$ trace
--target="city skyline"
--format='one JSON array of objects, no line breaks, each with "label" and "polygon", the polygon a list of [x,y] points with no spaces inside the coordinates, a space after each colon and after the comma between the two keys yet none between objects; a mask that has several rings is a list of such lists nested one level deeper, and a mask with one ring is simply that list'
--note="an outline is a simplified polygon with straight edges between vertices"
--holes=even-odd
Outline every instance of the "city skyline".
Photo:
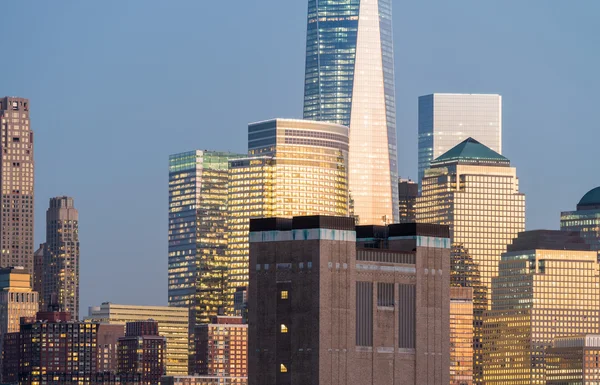
[{"label": "city skyline", "polygon": [[[32,106],[31,128],[36,134],[36,228],[34,245],[41,243],[44,235],[43,211],[50,196],[68,194],[75,197],[82,214],[82,240],[87,250],[82,262],[82,308],[106,300],[129,303],[166,304],[165,171],[167,154],[201,148],[244,152],[246,123],[271,116],[301,116],[306,4],[288,5],[265,2],[254,10],[242,3],[230,22],[236,23],[252,14],[255,19],[274,22],[293,31],[280,33],[289,41],[284,50],[284,70],[273,72],[274,63],[267,63],[263,55],[278,46],[276,37],[267,37],[261,42],[264,25],[246,35],[223,36],[224,41],[238,45],[251,41],[256,54],[240,46],[240,54],[263,59],[261,66],[241,69],[241,76],[254,76],[264,83],[264,90],[251,87],[255,81],[239,86],[257,92],[247,107],[235,95],[232,104],[237,112],[217,125],[213,119],[222,117],[216,104],[224,104],[231,91],[229,80],[208,100],[213,84],[200,88],[199,77],[193,77],[188,86],[175,71],[175,67],[167,61],[167,80],[161,78],[150,93],[144,84],[146,72],[138,67],[131,54],[124,54],[120,64],[108,60],[95,64],[97,55],[81,44],[80,37],[65,36],[69,28],[81,28],[93,48],[102,40],[83,23],[89,22],[103,32],[112,24],[133,17],[136,6],[128,5],[121,13],[101,22],[87,16],[96,9],[93,5],[60,5],[55,12],[43,5],[34,10],[21,28],[35,29],[33,23],[43,21],[37,29],[55,29],[63,39],[52,52],[27,53],[38,44],[49,46],[41,36],[25,38],[33,47],[15,49],[28,61],[23,66],[5,67],[15,75],[3,81],[3,93],[28,98]],[[456,48],[458,52],[441,51],[455,59],[435,66],[427,63],[422,50],[406,40],[432,44],[432,35],[400,40],[415,23],[411,18],[423,21],[424,10],[417,4],[411,17],[406,16],[408,6],[395,2],[395,33],[397,51],[396,64],[398,111],[398,136],[406,137],[403,150],[407,154],[399,159],[400,175],[416,179],[416,97],[431,92],[486,92],[502,94],[504,103],[504,153],[518,167],[523,191],[528,197],[528,228],[557,228],[560,211],[571,210],[574,203],[587,191],[599,185],[589,161],[597,134],[587,113],[595,103],[590,91],[597,80],[590,76],[578,77],[565,67],[573,61],[558,60],[550,65],[543,59],[551,46],[544,42],[530,55],[525,47],[532,37],[525,35],[522,44],[517,40],[534,8],[545,16],[539,21],[543,26],[579,14],[583,3],[562,13],[540,2],[529,4],[517,16],[511,32],[501,38],[495,35],[504,28],[492,20],[492,28],[485,33],[503,54],[525,55],[518,68],[505,59],[482,69],[483,60],[468,64],[475,56],[467,45]],[[596,65],[598,58],[568,44],[580,32],[589,46],[595,38],[585,33],[589,27],[588,12],[578,21],[574,32],[569,30],[557,41],[554,35],[559,32],[550,28],[549,39],[569,53],[582,74]],[[184,111],[166,114],[154,112],[159,103],[141,94],[156,94],[156,87],[162,88],[165,95],[177,95],[184,90],[186,100],[179,100]],[[464,35],[480,25],[477,21],[458,28],[453,21],[453,29],[427,50],[442,49],[448,39],[473,38]],[[274,8],[270,15],[291,9],[298,16],[292,20],[277,20],[261,15],[270,6]],[[554,138],[557,133],[567,129],[587,138],[573,151],[575,140]],[[141,265],[150,278],[135,285],[124,278]],[[142,40],[138,52],[147,58],[157,56],[156,43]],[[107,283],[106,274],[114,272],[107,266],[118,261],[123,263],[122,271],[115,272],[116,286]],[[158,13],[168,10],[151,3],[142,12],[152,20],[158,20]],[[49,17],[54,12],[87,15],[59,26],[66,19]],[[100,48],[122,55],[131,42],[127,37],[124,44]],[[77,178],[52,172],[67,166],[82,176]],[[536,145],[519,139],[520,135],[531,135],[537,132],[546,134],[537,138]],[[478,12],[486,15],[494,9],[487,5],[477,5],[466,14]],[[135,138],[147,141],[140,149],[122,146]],[[9,4],[7,13],[23,15],[24,6]],[[76,53],[74,64],[61,59],[43,60],[71,53]],[[504,4],[497,10],[500,15],[513,15],[514,8]],[[132,214],[115,224],[113,220],[127,206]],[[541,83],[545,82],[564,91],[550,98],[550,90]],[[549,180],[556,177],[563,181],[548,194]],[[497,57],[485,46],[476,53],[488,58]],[[188,77],[193,67],[182,64],[181,73]],[[185,53],[176,47],[166,47],[170,55]],[[113,75],[119,76],[104,85],[96,81]],[[201,41],[221,55],[224,51],[207,41]],[[17,28],[10,18],[1,31]],[[221,71],[238,69],[238,65],[226,64]],[[101,37],[117,44],[116,34]],[[195,4],[182,4],[178,7],[194,10]],[[575,165],[581,169],[580,173],[568,175]],[[60,144],[73,151],[54,151]],[[454,15],[464,10],[444,7]],[[216,11],[219,5],[209,5],[209,11]],[[201,120],[194,118],[195,110],[203,116]],[[205,103],[201,110],[190,107]],[[578,104],[569,102],[577,95]],[[587,176],[576,181],[577,174]],[[190,20],[184,15],[183,25]],[[206,135],[213,130],[219,135]],[[208,72],[215,71],[208,63]],[[431,70],[437,70],[429,80]]]}]

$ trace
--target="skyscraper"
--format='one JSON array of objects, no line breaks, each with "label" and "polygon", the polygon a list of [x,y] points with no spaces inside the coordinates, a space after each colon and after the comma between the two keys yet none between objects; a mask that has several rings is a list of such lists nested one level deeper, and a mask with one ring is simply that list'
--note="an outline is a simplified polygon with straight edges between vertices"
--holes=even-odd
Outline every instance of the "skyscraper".
[{"label": "skyscraper", "polygon": [[590,333],[597,334],[600,330],[600,277],[596,251],[592,251],[576,232],[549,230],[521,232],[501,258],[498,276],[492,279],[492,307],[485,317],[484,362],[484,380],[486,385],[503,385],[508,383],[515,385],[546,385],[546,356],[556,338]]},{"label": "skyscraper", "polygon": [[0,130],[2,137],[1,179],[3,215],[0,224],[1,235],[0,242],[0,267],[23,266],[32,273],[33,265],[34,192],[34,178],[33,133],[30,128],[29,109],[29,103],[28,99],[13,97],[5,97],[0,99]]},{"label": "skyscraper", "polygon": [[397,222],[397,165],[396,114],[394,80],[394,60],[392,34],[392,0],[308,0],[308,11],[304,105],[304,118],[341,124],[350,127],[349,183],[356,214],[361,224],[384,224]]},{"label": "skyscraper", "polygon": [[74,207],[73,198],[65,196],[50,198],[50,205],[46,217],[46,246],[44,254],[43,273],[43,310],[52,305],[58,305],[60,310],[71,314],[72,319],[77,320],[79,315],[79,259],[80,255],[78,231],[78,211]]},{"label": "skyscraper", "polygon": [[321,214],[343,216],[349,215],[349,201],[347,181],[348,127],[329,123],[288,119],[275,119],[251,124],[248,128],[250,158],[230,160],[229,181],[228,216],[228,236],[229,279],[228,284],[229,314],[232,314],[233,296],[237,289],[248,285],[249,246],[248,241],[250,219],[265,217],[291,217],[299,215],[314,215]]},{"label": "skyscraper", "polygon": [[297,384],[334,385],[372,384],[377,385],[449,385],[449,250],[448,227],[428,224],[398,224],[387,226],[356,226],[352,217],[304,216],[304,217],[255,219],[251,221],[250,245],[251,261],[249,296],[249,367],[248,380],[251,385]]},{"label": "skyscraper", "polygon": [[561,230],[570,231],[578,231],[583,239],[590,245],[591,249],[600,251],[600,187],[596,187],[585,194],[578,203],[575,211],[562,212],[560,222]]},{"label": "skyscraper", "polygon": [[418,184],[410,179],[398,179],[398,194],[399,223],[414,223],[416,220],[416,199],[418,195]]},{"label": "skyscraper", "polygon": [[437,93],[419,97],[418,110],[418,183],[421,184],[425,170],[429,168],[432,161],[464,140],[471,137],[500,154],[502,153],[502,96],[495,94],[443,94]]},{"label": "skyscraper", "polygon": [[190,309],[190,331],[197,324],[210,322],[211,316],[217,315],[225,300],[224,291],[227,280],[228,266],[226,262],[227,232],[228,161],[242,155],[223,152],[197,150],[169,156],[169,235],[168,298],[170,306],[184,307]]},{"label": "skyscraper", "polygon": [[[474,322],[475,330],[474,353],[474,383],[481,383],[481,355],[482,321],[483,311],[489,307],[491,280],[497,275],[500,256],[518,233],[525,230],[525,195],[519,192],[519,184],[515,168],[511,166],[508,159],[475,140],[468,138],[432,162],[430,169],[426,170],[422,183],[422,196],[417,199],[417,222],[444,224],[449,225],[453,247],[453,255],[458,258],[472,259],[474,271],[480,273],[481,285],[474,286]],[[465,281],[468,277],[460,278],[460,272],[455,278]],[[460,263],[454,267],[462,269]]]}]

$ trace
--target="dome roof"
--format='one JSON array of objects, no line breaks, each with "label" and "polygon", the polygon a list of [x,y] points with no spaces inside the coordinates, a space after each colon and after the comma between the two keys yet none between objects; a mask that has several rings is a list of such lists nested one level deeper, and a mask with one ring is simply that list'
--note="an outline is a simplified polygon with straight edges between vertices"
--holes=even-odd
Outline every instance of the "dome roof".
[{"label": "dome roof", "polygon": [[582,198],[578,204],[578,206],[600,206],[600,187],[596,187],[585,194]]}]

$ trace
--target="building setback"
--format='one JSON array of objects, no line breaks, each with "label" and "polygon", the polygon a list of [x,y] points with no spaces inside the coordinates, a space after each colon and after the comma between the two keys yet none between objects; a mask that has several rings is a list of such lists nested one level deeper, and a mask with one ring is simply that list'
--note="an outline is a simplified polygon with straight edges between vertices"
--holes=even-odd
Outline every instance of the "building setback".
[{"label": "building setback", "polygon": [[521,232],[503,255],[499,265],[499,275],[492,280],[492,309],[484,316],[483,364],[484,383],[488,385],[505,384],[519,385],[546,384],[546,361],[547,349],[551,348],[556,338],[581,334],[597,334],[600,330],[600,277],[596,251],[591,251],[577,232],[548,230]]},{"label": "building setback", "polygon": [[256,219],[251,221],[250,246],[249,328],[249,385],[291,384],[337,385],[346,384],[414,384],[445,385],[449,383],[449,272],[450,268],[448,227],[437,225],[403,224],[384,226],[355,226],[354,218],[345,217],[310,216],[306,217]]},{"label": "building setback", "polygon": [[65,196],[50,198],[50,204],[46,214],[46,243],[43,252],[43,270],[42,287],[43,297],[41,309],[46,310],[50,306],[57,306],[62,311],[69,312],[75,321],[79,316],[79,260],[80,256],[78,230],[78,212],[75,208],[73,198]]},{"label": "building setback", "polygon": [[304,105],[304,119],[330,122],[350,127],[349,185],[354,204],[354,210],[361,225],[379,225],[397,222],[397,168],[396,115],[392,21],[392,0],[341,1],[337,0],[308,0]]},{"label": "building setback", "polygon": [[30,127],[30,107],[28,99],[15,97],[0,98],[0,124],[2,156],[0,160],[1,170],[2,199],[3,215],[0,224],[1,237],[0,242],[0,267],[22,266],[31,273],[33,268],[34,196],[34,162],[33,133]]}]

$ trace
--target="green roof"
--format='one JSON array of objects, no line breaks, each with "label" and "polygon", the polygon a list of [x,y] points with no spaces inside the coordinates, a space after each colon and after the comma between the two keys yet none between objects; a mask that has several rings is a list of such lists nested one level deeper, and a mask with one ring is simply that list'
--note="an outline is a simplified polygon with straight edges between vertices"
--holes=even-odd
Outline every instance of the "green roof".
[{"label": "green roof", "polygon": [[600,206],[600,187],[597,187],[589,191],[583,196],[578,205],[579,206]]},{"label": "green roof", "polygon": [[462,162],[473,162],[477,163],[481,162],[488,163],[504,163],[509,164],[509,160],[505,157],[470,137],[437,158],[431,163],[434,164],[445,163],[457,161]]}]

